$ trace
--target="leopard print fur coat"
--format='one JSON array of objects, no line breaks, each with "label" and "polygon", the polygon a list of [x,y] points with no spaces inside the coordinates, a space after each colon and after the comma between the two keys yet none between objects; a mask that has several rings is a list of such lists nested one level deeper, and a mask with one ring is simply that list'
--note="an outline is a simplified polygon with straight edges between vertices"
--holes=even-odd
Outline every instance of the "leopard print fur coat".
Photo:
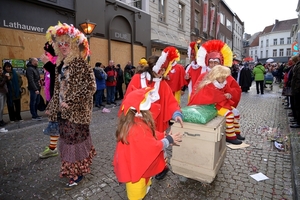
[{"label": "leopard print fur coat", "polygon": [[68,83],[64,91],[64,101],[70,108],[61,108],[59,105],[59,99],[60,85],[58,69],[57,71],[56,69],[55,80],[54,94],[49,103],[46,110],[50,111],[49,120],[52,121],[57,121],[57,116],[59,112],[62,119],[66,119],[73,123],[86,124],[90,124],[91,120],[92,111],[93,105],[93,95],[96,90],[96,86],[94,74],[92,68],[81,58],[75,58],[69,62],[68,69]]}]

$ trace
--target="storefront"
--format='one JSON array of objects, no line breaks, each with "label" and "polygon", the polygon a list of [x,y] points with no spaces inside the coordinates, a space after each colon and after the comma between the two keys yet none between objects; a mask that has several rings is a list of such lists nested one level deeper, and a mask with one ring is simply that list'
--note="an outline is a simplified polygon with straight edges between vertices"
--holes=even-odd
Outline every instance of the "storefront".
[{"label": "storefront", "polygon": [[[107,0],[103,1],[95,0],[83,1],[65,0],[58,5],[45,0],[30,1],[10,0],[1,0],[0,25],[0,58],[2,62],[8,61],[12,63],[19,73],[22,74],[24,82],[22,89],[23,93],[22,98],[22,111],[29,110],[29,93],[27,89],[27,81],[24,74],[26,63],[30,57],[35,57],[39,58],[44,52],[43,48],[46,41],[45,34],[49,26],[56,25],[59,21],[63,23],[74,24],[78,29],[80,23],[84,22],[88,19],[97,24],[95,29],[90,36],[90,43],[91,55],[90,63],[92,67],[97,62],[101,62],[106,66],[109,60],[114,60],[116,64],[120,64],[123,69],[129,60],[136,66],[141,57],[147,57],[151,55],[150,24],[151,16],[119,2]],[[40,64],[41,69],[43,64]]]}]

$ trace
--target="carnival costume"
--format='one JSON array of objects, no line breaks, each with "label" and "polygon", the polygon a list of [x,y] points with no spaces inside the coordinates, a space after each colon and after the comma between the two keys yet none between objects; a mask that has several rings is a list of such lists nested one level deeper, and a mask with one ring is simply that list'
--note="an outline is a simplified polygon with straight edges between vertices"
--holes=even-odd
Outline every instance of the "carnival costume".
[{"label": "carnival costume", "polygon": [[172,68],[171,69],[169,72],[166,77],[166,81],[170,87],[172,91],[174,96],[180,106],[181,93],[181,89],[187,84],[185,78],[185,70],[183,66],[177,63],[180,59],[179,53],[177,49],[176,49],[178,56],[179,57],[172,62],[174,63],[171,63]]},{"label": "carnival costume", "polygon": [[147,88],[138,89],[134,88],[130,93],[126,95],[121,105],[121,115],[116,134],[117,140],[117,144],[113,160],[114,170],[117,178],[120,183],[126,183],[126,188],[128,199],[143,199],[149,190],[151,183],[151,177],[157,174],[163,170],[165,166],[163,151],[169,144],[165,144],[170,136],[165,139],[163,133],[154,130],[154,122],[151,114],[149,111],[151,104],[152,93],[154,88],[145,87]]},{"label": "carnival costume", "polygon": [[206,65],[201,65],[197,62],[196,58],[198,50],[198,46],[197,42],[191,42],[188,48],[188,58],[189,58],[191,62],[187,67],[185,71],[186,73],[186,78],[188,85],[188,99],[189,99],[193,88],[200,74],[204,73],[208,70],[207,69]]},{"label": "carnival costume", "polygon": [[[54,94],[46,110],[50,111],[50,121],[58,121],[60,137],[59,142],[59,148],[61,159],[61,165],[60,176],[69,178],[70,179],[65,190],[76,185],[81,180],[83,176],[90,172],[90,166],[92,163],[92,159],[96,154],[95,149],[92,143],[89,126],[91,121],[93,102],[93,95],[96,90],[95,77],[91,66],[89,66],[85,60],[89,54],[89,46],[86,36],[72,25],[58,23],[58,25],[50,27],[47,31],[46,36],[49,41],[54,43],[54,49],[58,56],[57,61],[58,66],[55,76],[55,83]],[[70,45],[70,51],[67,56],[63,56],[59,48],[63,45]],[[62,107],[62,103],[66,103],[69,107]]]},{"label": "carnival costume", "polygon": [[[152,112],[156,125],[156,130],[161,132],[165,131],[169,126],[169,120],[173,118],[174,119],[176,114],[181,116],[181,110],[178,103],[174,97],[172,91],[166,81],[161,78],[152,78],[148,72],[143,72],[140,74],[138,73],[133,76],[126,91],[125,96],[134,90],[133,88],[137,88],[154,87],[154,91],[152,92],[154,96],[152,99],[152,104],[150,110]],[[174,47],[166,47],[162,53],[153,69],[154,72],[158,73],[162,67],[166,69],[164,76],[170,71],[172,67],[171,64],[178,56]]]},{"label": "carnival costume", "polygon": [[[226,86],[222,87],[222,92],[231,94],[230,102],[229,100],[226,104],[220,104],[223,99],[222,95],[217,95],[218,93],[209,98],[209,96],[216,91],[211,86],[207,87],[212,89],[213,91],[197,92],[197,87],[201,82],[207,73],[211,72],[207,72],[199,77],[195,85],[188,105],[196,105],[211,104],[215,103],[218,104],[217,109],[219,115],[226,117],[226,141],[235,144],[239,144],[243,143],[239,140],[244,140],[245,138],[240,135],[240,126],[239,122],[240,118],[240,114],[236,108],[240,100],[241,96],[241,91],[240,87],[234,78],[230,74],[226,79]],[[197,58],[197,62],[201,65],[209,66],[209,61],[218,61],[222,65],[228,67],[232,66],[232,52],[227,44],[219,40],[212,40],[203,44],[200,48],[198,52]],[[217,98],[220,96],[220,99]]]}]

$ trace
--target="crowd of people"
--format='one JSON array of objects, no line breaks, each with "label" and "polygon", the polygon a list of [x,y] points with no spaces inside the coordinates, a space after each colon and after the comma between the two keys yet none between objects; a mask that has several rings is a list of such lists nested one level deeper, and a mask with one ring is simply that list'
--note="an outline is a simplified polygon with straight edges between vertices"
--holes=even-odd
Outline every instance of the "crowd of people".
[{"label": "crowd of people", "polygon": [[[165,48],[159,56],[142,57],[136,68],[129,60],[124,68],[110,59],[107,66],[98,61],[92,68],[86,60],[89,54],[89,45],[86,37],[72,25],[59,23],[47,29],[44,51],[40,58],[44,65],[44,79],[42,80],[37,68],[38,58],[30,58],[27,66],[26,75],[30,97],[30,112],[33,120],[42,120],[38,114],[41,98],[41,90],[43,86],[46,105],[45,112],[48,116],[48,124],[43,131],[50,139],[49,144],[39,155],[40,159],[60,155],[61,161],[60,176],[69,178],[64,189],[69,190],[80,183],[86,174],[90,173],[93,158],[96,154],[89,128],[91,121],[93,107],[104,108],[108,105],[118,106],[116,100],[121,100],[118,116],[118,121],[116,133],[116,148],[113,160],[114,171],[119,182],[126,184],[127,195],[129,199],[143,199],[149,190],[152,176],[159,180],[164,178],[169,170],[165,151],[168,146],[174,144],[179,144],[182,138],[181,133],[172,133],[170,128],[173,120],[184,126],[180,97],[188,90],[188,106],[214,104],[218,115],[225,117],[226,121],[226,141],[237,146],[246,138],[242,136],[239,122],[240,118],[238,107],[242,92],[247,93],[255,80],[257,94],[263,95],[266,85],[267,74],[272,75],[272,82],[283,84],[284,89],[291,88],[291,94],[285,94],[287,107],[293,109],[289,115],[294,117],[291,121],[291,128],[300,128],[300,109],[299,105],[300,95],[300,60],[298,55],[291,58],[287,64],[269,63],[233,63],[232,51],[227,44],[219,40],[211,40],[201,44],[192,41],[188,48],[188,56],[190,63],[185,67],[179,64],[180,56],[177,49],[171,46]],[[3,116],[4,105],[6,102],[10,121],[22,121],[21,112],[21,89],[23,82],[20,76],[7,61],[0,71],[0,132],[6,132]]]}]

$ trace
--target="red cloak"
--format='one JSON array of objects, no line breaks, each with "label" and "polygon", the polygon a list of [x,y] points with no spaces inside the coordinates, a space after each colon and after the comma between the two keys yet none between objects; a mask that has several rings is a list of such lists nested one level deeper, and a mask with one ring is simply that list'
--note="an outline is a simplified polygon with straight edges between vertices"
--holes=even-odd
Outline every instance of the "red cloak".
[{"label": "red cloak", "polygon": [[179,64],[175,64],[177,65],[174,65],[168,74],[169,78],[166,81],[170,87],[173,93],[174,93],[181,90],[183,86],[187,84],[187,83],[185,79],[185,70],[183,66]]},{"label": "red cloak", "polygon": [[[229,109],[232,109],[232,106],[236,108],[240,100],[241,96],[241,92],[242,92],[240,87],[236,81],[232,76],[228,76],[226,79],[227,83],[225,87],[221,89],[216,88],[213,84],[209,84],[196,93],[197,87],[207,73],[208,72],[205,73],[200,75],[195,85],[194,85],[192,93],[188,105],[199,105],[212,104],[216,104],[217,109],[221,109],[219,108],[222,107]],[[230,93],[232,97],[230,100],[227,100],[224,95],[226,93]]]},{"label": "red cloak", "polygon": [[[162,132],[163,132],[168,128],[169,124],[169,120],[172,119],[173,114],[177,111],[181,111],[180,107],[173,94],[172,91],[167,83],[163,80],[160,81],[159,93],[160,99],[153,103],[152,104],[150,110],[152,114],[155,121],[156,129],[157,131]],[[127,88],[124,98],[125,98],[127,94],[136,88],[138,88],[136,89],[142,88],[141,83],[141,74],[135,74],[132,78]],[[146,80],[146,83],[148,87],[154,87],[155,82],[150,83],[150,81]],[[121,109],[120,107],[119,114],[121,113]],[[154,105],[157,104],[159,105]]]},{"label": "red cloak", "polygon": [[[114,171],[119,182],[125,183],[128,182],[136,182],[143,178],[148,178],[157,174],[161,172],[164,168],[166,164],[164,159],[163,150],[163,143],[155,138],[152,134],[150,129],[140,118],[136,117],[135,120],[135,124],[131,128],[128,133],[127,140],[130,144],[123,144],[122,142],[118,142],[115,151],[113,163],[114,167]],[[156,132],[157,138],[163,138],[163,133]]]}]

